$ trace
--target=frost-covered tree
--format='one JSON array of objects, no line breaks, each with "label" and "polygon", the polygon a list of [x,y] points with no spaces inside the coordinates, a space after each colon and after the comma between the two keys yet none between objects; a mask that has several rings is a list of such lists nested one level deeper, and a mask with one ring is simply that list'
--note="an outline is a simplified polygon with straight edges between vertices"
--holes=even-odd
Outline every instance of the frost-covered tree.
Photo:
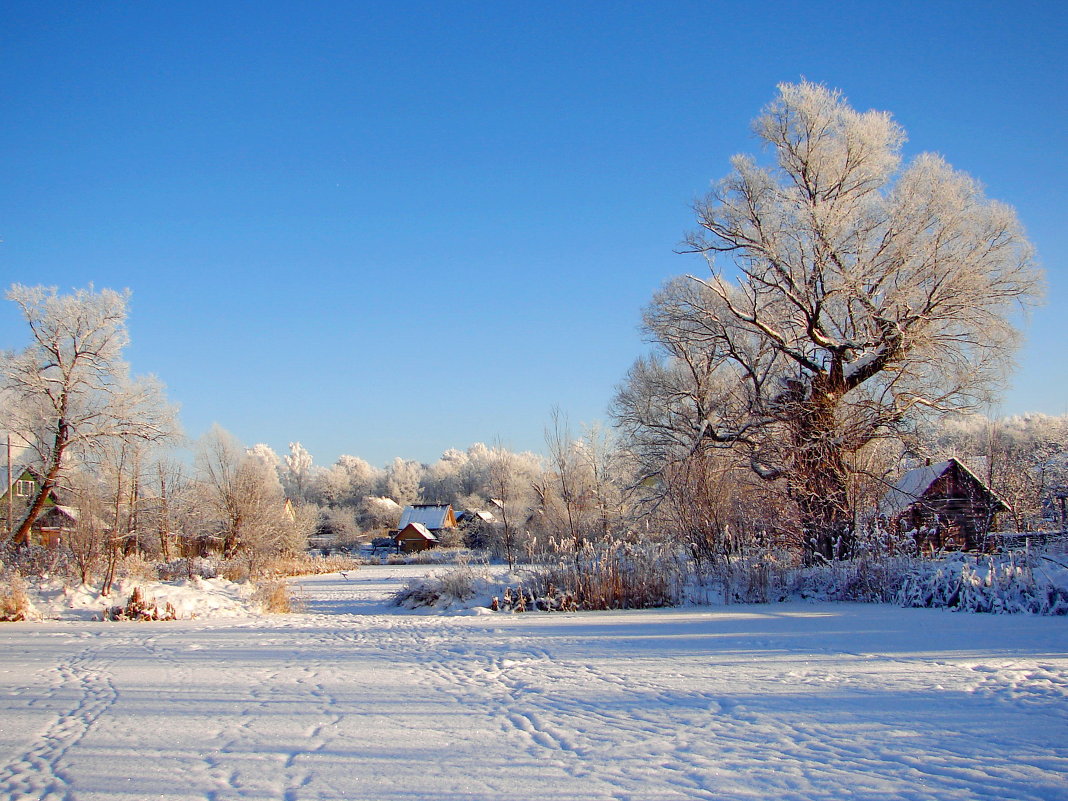
[{"label": "frost-covered tree", "polygon": [[428,467],[424,474],[422,482],[422,498],[429,503],[455,503],[457,499],[466,494],[465,489],[464,473],[470,459],[466,452],[456,449],[449,449],[444,452],[439,460]]},{"label": "frost-covered tree", "polygon": [[387,467],[386,484],[386,495],[402,506],[419,503],[421,496],[421,484],[424,468],[419,462],[407,460],[398,457]]},{"label": "frost-covered tree", "polygon": [[357,506],[367,496],[381,493],[384,489],[385,472],[373,467],[362,458],[349,455],[341,455],[332,467],[312,472],[308,493],[311,499],[318,503],[330,506]]},{"label": "frost-covered tree", "polygon": [[545,428],[545,439],[550,463],[551,485],[559,502],[561,523],[572,546],[577,549],[581,546],[587,531],[583,521],[588,486],[586,466],[583,455],[571,431],[569,423],[557,407],[551,412],[551,425]]},{"label": "frost-covered tree", "polygon": [[619,438],[615,432],[602,424],[596,423],[585,427],[583,436],[577,444],[583,464],[587,472],[591,504],[597,519],[597,528],[601,537],[606,538],[615,533],[620,533],[626,512],[625,495],[626,487],[633,482],[632,463],[623,449]]},{"label": "frost-covered tree", "polygon": [[215,425],[199,442],[196,455],[202,493],[201,500],[218,527],[223,543],[224,556],[231,558],[241,554],[248,558],[250,570],[253,574],[264,558],[273,554],[302,549],[313,522],[302,517],[292,521],[286,514],[284,493],[277,472],[258,455],[245,449],[232,434]]},{"label": "frost-covered tree", "polygon": [[377,496],[367,496],[360,505],[357,518],[360,525],[364,530],[389,529],[396,528],[402,513],[402,507],[390,498]]},{"label": "frost-covered tree", "polygon": [[165,399],[161,384],[154,377],[132,378],[121,354],[128,342],[126,319],[130,293],[88,288],[60,295],[56,288],[13,285],[7,295],[19,308],[30,330],[31,344],[23,351],[0,356],[0,397],[3,413],[2,428],[15,433],[35,451],[43,479],[13,537],[23,542],[63,473],[76,461],[92,461],[116,443],[134,444],[165,441],[176,432],[175,415]]},{"label": "frost-covered tree", "polygon": [[854,111],[840,94],[813,83],[781,84],[779,95],[755,120],[755,133],[772,154],[771,164],[736,155],[732,171],[695,209],[700,228],[687,239],[688,250],[707,256],[710,277],[677,279],[661,290],[645,313],[645,326],[662,356],[635,364],[616,406],[624,426],[649,440],[736,449],[760,477],[785,482],[800,511],[808,554],[834,557],[849,543],[848,454],[923,412],[966,409],[985,401],[999,387],[1018,339],[1010,314],[1039,294],[1040,278],[1014,209],[987,199],[974,179],[949,167],[941,157],[923,153],[902,169],[900,151],[906,134],[888,113]]},{"label": "frost-covered tree", "polygon": [[282,470],[282,461],[276,452],[267,443],[257,443],[247,449],[247,454],[259,459],[269,468],[276,471]]},{"label": "frost-covered tree", "polygon": [[849,546],[848,454],[924,412],[968,409],[988,400],[1000,386],[1018,338],[1010,314],[1040,293],[1040,279],[1030,246],[1012,208],[986,198],[977,182],[930,153],[900,165],[904,131],[886,112],[855,112],[837,91],[804,82],[779,86],[779,95],[754,122],[755,133],[773,156],[768,165],[746,155],[732,158],[732,172],[695,208],[700,228],[687,239],[687,250],[706,256],[712,275],[671,281],[655,298],[645,314],[645,326],[661,355],[635,364],[616,403],[623,427],[666,451],[720,446],[736,450],[760,478],[784,481],[801,515],[808,558],[840,556]]},{"label": "frost-covered tree", "polygon": [[313,464],[313,457],[300,442],[290,442],[289,447],[291,452],[284,457],[285,468],[285,488],[292,499],[301,502],[305,501],[309,484],[311,479]]}]

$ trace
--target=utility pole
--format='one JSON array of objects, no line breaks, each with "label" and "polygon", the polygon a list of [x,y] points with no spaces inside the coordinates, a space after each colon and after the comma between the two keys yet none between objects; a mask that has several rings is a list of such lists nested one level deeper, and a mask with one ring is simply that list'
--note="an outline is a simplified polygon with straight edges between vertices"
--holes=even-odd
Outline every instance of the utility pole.
[{"label": "utility pole", "polygon": [[7,519],[9,531],[9,538],[13,538],[14,532],[13,505],[13,494],[12,453],[11,436],[8,432],[6,439],[7,473]]}]

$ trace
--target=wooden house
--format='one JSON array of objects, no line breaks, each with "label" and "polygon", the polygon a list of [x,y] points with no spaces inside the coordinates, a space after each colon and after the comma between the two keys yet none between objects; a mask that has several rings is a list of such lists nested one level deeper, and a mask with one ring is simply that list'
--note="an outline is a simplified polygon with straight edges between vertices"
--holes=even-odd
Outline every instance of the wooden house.
[{"label": "wooden house", "polygon": [[426,528],[421,522],[411,522],[395,534],[395,540],[398,550],[405,553],[425,550],[438,544],[437,536]]},{"label": "wooden house", "polygon": [[417,504],[404,507],[396,531],[401,531],[411,523],[416,522],[421,524],[433,534],[444,529],[457,527],[457,520],[451,504]]},{"label": "wooden house", "polygon": [[956,458],[915,468],[906,472],[879,504],[879,514],[890,526],[903,533],[913,532],[921,552],[944,550],[988,550],[991,546],[988,536],[996,514],[1009,508],[1000,498]]},{"label": "wooden house", "polygon": [[404,507],[396,530],[392,536],[399,550],[404,551],[422,550],[439,545],[439,536],[445,529],[456,529],[457,519],[450,504],[417,504]]},{"label": "wooden house", "polygon": [[[11,471],[11,479],[6,489],[0,496],[0,517],[3,521],[3,531],[7,532],[15,529],[24,518],[30,504],[37,493],[44,479],[42,475],[31,467],[20,467]],[[61,504],[55,490],[51,490],[45,498],[44,505],[31,529],[31,534],[35,541],[48,547],[56,547],[60,542],[64,533],[73,529],[77,520],[77,510]]]}]

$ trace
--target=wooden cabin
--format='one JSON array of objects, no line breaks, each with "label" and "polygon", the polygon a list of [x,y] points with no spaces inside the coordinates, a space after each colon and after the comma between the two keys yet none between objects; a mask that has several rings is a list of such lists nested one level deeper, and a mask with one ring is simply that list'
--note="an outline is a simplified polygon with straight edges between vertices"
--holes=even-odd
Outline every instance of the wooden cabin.
[{"label": "wooden cabin", "polygon": [[915,532],[916,544],[921,552],[948,550],[986,551],[992,547],[988,534],[998,513],[1010,509],[1000,498],[956,458],[915,468],[906,472],[879,504],[879,514],[891,526],[902,532]]},{"label": "wooden cabin", "polygon": [[[22,521],[44,478],[39,472],[29,467],[21,467],[11,471],[11,481],[0,497],[0,517],[4,532],[14,530]],[[31,542],[54,548],[60,544],[64,534],[73,530],[77,521],[77,510],[72,507],[61,505],[54,489],[49,491],[42,508],[31,529]]]},{"label": "wooden cabin", "polygon": [[425,550],[438,545],[438,540],[436,535],[427,529],[422,523],[412,522],[396,533],[394,538],[399,551],[406,553]]},{"label": "wooden cabin", "polygon": [[419,523],[432,533],[445,529],[457,527],[457,520],[453,510],[451,504],[417,504],[404,507],[396,531],[401,531],[411,523]]}]

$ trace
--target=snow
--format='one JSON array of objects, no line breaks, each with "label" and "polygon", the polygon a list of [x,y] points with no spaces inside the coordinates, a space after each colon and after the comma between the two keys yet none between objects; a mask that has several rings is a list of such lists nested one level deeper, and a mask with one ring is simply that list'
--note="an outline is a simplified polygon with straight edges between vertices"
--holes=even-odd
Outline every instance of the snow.
[{"label": "snow", "polygon": [[887,517],[892,517],[902,512],[919,499],[923,494],[949,467],[952,462],[945,461],[918,467],[907,471],[893,488],[886,493],[879,506],[879,513]]},{"label": "snow", "polygon": [[450,506],[446,505],[424,505],[406,506],[403,511],[398,526],[398,530],[402,530],[411,523],[419,523],[431,530],[444,529]]},{"label": "snow", "polygon": [[1068,799],[1068,653],[1068,618],[961,614],[939,610],[824,603],[563,614],[413,614],[389,605],[388,597],[427,566],[369,566],[351,573],[296,580],[307,610],[301,614],[141,623],[42,622],[0,626],[0,798],[157,799],[599,799]]},{"label": "snow", "polygon": [[162,610],[169,602],[179,619],[246,617],[255,612],[257,605],[253,598],[253,587],[246,583],[235,583],[222,578],[207,579],[195,576],[188,580],[173,582],[142,581],[133,579],[126,579],[116,582],[108,596],[102,596],[98,587],[84,585],[73,588],[66,587],[58,580],[28,587],[33,619],[102,621],[106,610],[117,605],[124,605],[136,587],[141,588],[147,600]]}]

